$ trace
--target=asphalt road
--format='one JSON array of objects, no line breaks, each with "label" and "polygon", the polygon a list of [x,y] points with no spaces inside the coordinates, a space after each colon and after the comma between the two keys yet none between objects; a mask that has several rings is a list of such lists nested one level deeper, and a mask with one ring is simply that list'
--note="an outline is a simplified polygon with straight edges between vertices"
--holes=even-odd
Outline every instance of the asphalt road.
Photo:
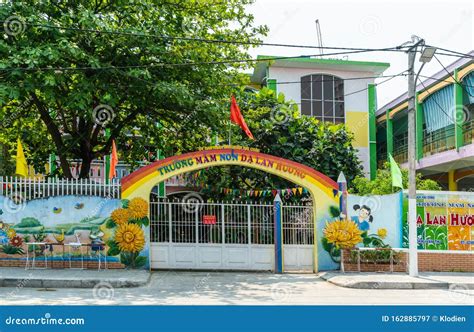
[{"label": "asphalt road", "polygon": [[441,305],[474,304],[474,290],[451,291],[442,289],[434,290],[410,290],[352,289],[336,286],[323,280],[314,274],[290,274],[276,275],[269,273],[200,272],[159,271],[152,274],[150,283],[146,287],[130,288],[114,288],[105,283],[96,285],[95,289],[41,289],[18,286],[13,288],[0,288],[0,305],[81,305],[95,304],[106,305],[280,305],[349,304],[416,304]]}]

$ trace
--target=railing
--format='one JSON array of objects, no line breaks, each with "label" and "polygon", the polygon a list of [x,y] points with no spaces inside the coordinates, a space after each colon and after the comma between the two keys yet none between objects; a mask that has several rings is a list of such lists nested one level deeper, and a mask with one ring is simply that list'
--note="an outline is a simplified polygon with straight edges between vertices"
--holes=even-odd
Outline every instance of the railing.
[{"label": "railing", "polygon": [[341,271],[345,273],[346,269],[345,266],[350,265],[356,265],[356,268],[349,271],[354,272],[375,272],[373,271],[367,271],[366,264],[370,264],[374,270],[384,270],[387,266],[389,272],[393,273],[395,269],[400,270],[406,270],[406,262],[402,254],[408,250],[400,248],[378,248],[362,247],[358,248],[345,250],[341,250]]},{"label": "railing", "polygon": [[10,177],[0,177],[0,195],[9,197],[17,201],[22,201],[54,196],[72,195],[91,196],[98,196],[112,198],[120,198],[121,192],[121,186],[120,181],[116,179],[112,180],[108,183],[98,183],[90,179],[69,179],[47,178],[32,178]]},{"label": "railing", "polygon": [[466,122],[463,125],[463,131],[464,145],[468,145],[474,143],[474,120],[470,120],[472,121]]},{"label": "railing", "polygon": [[404,163],[408,161],[408,133],[406,132],[402,134],[394,137],[393,157],[396,162],[400,164]]},{"label": "railing", "polygon": [[430,132],[424,129],[423,136],[423,156],[429,156],[441,152],[453,149],[455,148],[455,134],[454,125],[450,125],[450,126],[442,128],[438,130]]},{"label": "railing", "polygon": [[[274,205],[248,202],[202,202],[197,194],[192,196],[192,200],[185,201],[161,199],[157,202],[150,202],[150,226],[151,242],[166,243],[249,244],[268,245],[274,243]],[[314,238],[313,234],[314,226],[312,206],[302,205],[293,205],[282,205],[282,232],[284,244],[312,245]]]},{"label": "railing", "polygon": [[[386,151],[384,152],[380,152],[377,157],[377,167],[379,168],[383,168],[384,165],[387,161],[388,156]],[[386,144],[385,141],[384,144]]]},{"label": "railing", "polygon": [[402,145],[395,148],[394,149],[393,153],[393,157],[396,162],[400,164],[404,163],[408,161],[408,145]]}]

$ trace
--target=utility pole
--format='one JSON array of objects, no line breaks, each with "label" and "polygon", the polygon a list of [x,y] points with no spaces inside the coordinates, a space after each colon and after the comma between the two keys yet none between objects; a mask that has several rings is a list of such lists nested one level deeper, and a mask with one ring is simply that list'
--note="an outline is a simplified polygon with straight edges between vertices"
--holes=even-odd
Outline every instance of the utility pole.
[{"label": "utility pole", "polygon": [[411,46],[407,51],[408,55],[408,165],[409,169],[408,182],[408,214],[409,236],[409,276],[418,276],[417,233],[416,208],[416,147],[415,106],[416,82],[414,66],[418,46],[423,44],[424,40],[418,38],[418,41]]}]

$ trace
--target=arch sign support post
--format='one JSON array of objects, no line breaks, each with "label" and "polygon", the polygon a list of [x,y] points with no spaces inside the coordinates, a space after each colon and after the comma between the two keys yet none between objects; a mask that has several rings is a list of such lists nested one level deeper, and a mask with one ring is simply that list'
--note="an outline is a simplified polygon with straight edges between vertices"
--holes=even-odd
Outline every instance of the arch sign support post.
[{"label": "arch sign support post", "polygon": [[313,202],[314,234],[313,256],[314,260],[314,272],[318,272],[318,225],[329,219],[329,206],[338,206],[339,202],[337,184],[333,180],[321,173],[307,166],[285,159],[261,153],[247,148],[230,146],[226,147],[217,146],[198,151],[166,158],[141,168],[122,179],[122,199],[129,199],[140,197],[148,201],[151,191],[157,184],[177,175],[210,167],[235,165],[257,169],[286,179],[302,187],[306,188],[311,195]]}]

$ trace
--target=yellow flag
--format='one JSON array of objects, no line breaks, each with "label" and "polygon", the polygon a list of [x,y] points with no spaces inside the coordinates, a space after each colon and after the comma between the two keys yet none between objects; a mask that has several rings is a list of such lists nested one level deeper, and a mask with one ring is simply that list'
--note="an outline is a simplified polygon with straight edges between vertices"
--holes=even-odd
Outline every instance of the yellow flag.
[{"label": "yellow flag", "polygon": [[20,140],[18,137],[17,145],[16,166],[16,174],[25,177],[29,176],[28,175],[28,165],[24,154],[22,145]]}]

